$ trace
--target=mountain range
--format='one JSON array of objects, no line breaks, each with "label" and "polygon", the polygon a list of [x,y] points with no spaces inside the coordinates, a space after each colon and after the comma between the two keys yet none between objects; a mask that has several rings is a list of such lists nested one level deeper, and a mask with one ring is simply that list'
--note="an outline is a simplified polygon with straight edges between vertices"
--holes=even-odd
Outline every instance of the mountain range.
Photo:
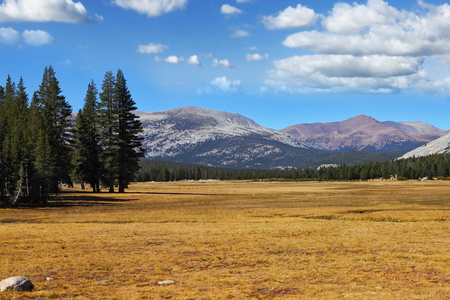
[{"label": "mountain range", "polygon": [[[279,131],[261,126],[252,120],[241,115],[196,107],[183,107],[159,112],[136,112],[143,124],[143,145],[146,150],[146,158],[233,168],[272,168],[322,163],[352,163],[370,160],[392,159],[399,156],[398,152],[404,153],[446,134],[448,132],[422,122],[380,122],[370,117],[362,115],[342,122],[305,124],[300,124],[288,127]],[[358,154],[346,152],[358,150]]]},{"label": "mountain range", "polygon": [[336,151],[349,151],[353,150],[371,152],[384,152],[407,151],[413,149],[433,140],[438,138],[447,133],[446,131],[422,122],[380,122],[369,116],[361,115],[341,122],[301,124],[290,126],[281,130],[291,135],[299,141],[320,149]]}]

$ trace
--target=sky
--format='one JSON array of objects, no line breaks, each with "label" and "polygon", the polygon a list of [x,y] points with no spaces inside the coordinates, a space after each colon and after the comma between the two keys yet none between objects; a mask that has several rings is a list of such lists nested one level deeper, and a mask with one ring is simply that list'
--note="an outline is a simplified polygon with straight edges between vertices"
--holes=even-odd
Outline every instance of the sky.
[{"label": "sky", "polygon": [[443,129],[450,129],[450,3],[437,0],[406,1],[402,0],[333,1],[217,0],[2,0],[0,4],[0,85],[4,85],[9,74],[16,83],[22,76],[30,98],[41,82],[44,68],[50,65],[54,68],[64,96],[75,112],[82,108],[88,84],[93,80],[100,91],[105,72],[122,70],[138,110],[152,112],[187,106],[195,106],[241,114],[266,127],[278,129],[301,123],[330,122],[340,121],[363,114],[381,121],[423,121]]}]

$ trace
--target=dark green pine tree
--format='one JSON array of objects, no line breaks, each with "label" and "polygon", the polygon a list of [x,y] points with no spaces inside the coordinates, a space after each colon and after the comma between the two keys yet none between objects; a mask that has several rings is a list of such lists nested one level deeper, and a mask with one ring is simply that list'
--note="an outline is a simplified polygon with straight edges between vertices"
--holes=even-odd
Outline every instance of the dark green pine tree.
[{"label": "dark green pine tree", "polygon": [[47,167],[51,177],[51,184],[49,188],[50,192],[57,192],[59,188],[59,182],[71,183],[70,173],[71,169],[70,136],[70,125],[69,118],[71,114],[71,107],[65,99],[59,86],[59,82],[56,78],[54,69],[50,66],[45,68],[43,76],[42,82],[37,93],[37,97],[38,105],[42,119],[41,127],[43,131],[42,141],[48,141],[50,151],[48,159]]},{"label": "dark green pine tree", "polygon": [[52,175],[48,167],[49,164],[53,164],[47,137],[42,126],[43,123],[38,93],[34,92],[32,100],[29,109],[29,116],[26,123],[27,134],[26,137],[26,144],[29,151],[29,161],[27,169],[27,186],[28,192],[31,202],[37,204],[39,203],[46,204],[49,194],[49,189],[52,179]]},{"label": "dark green pine tree", "polygon": [[31,162],[30,161],[30,153],[32,148],[26,143],[27,137],[27,128],[26,124],[29,117],[28,96],[22,77],[17,85],[12,112],[14,117],[10,123],[12,127],[11,130],[11,137],[12,135],[11,143],[13,147],[13,153],[12,158],[14,163],[14,167],[17,173],[15,190],[17,190],[13,200],[12,205],[16,204],[20,201],[29,199],[28,189],[27,185],[28,181],[28,174]]},{"label": "dark green pine tree", "polygon": [[138,136],[142,131],[141,123],[138,118],[134,113],[136,109],[134,100],[132,98],[127,85],[123,72],[119,69],[116,76],[115,91],[115,101],[118,106],[118,177],[119,193],[123,193],[130,182],[134,180],[139,169],[139,161],[143,154],[142,141],[144,139]]},{"label": "dark green pine tree", "polygon": [[115,88],[115,80],[113,72],[109,71],[105,74],[102,86],[102,91],[100,94],[99,117],[102,154],[102,159],[104,170],[102,181],[105,184],[109,185],[109,192],[114,192],[114,188],[118,174],[118,155],[119,151],[118,134],[119,120],[117,99],[115,96],[116,89]]},{"label": "dark green pine tree", "polygon": [[12,81],[9,75],[7,79],[4,91],[4,96],[2,112],[3,133],[2,144],[2,151],[1,153],[3,185],[2,187],[4,196],[4,201],[9,203],[11,195],[15,193],[15,187],[18,175],[17,168],[15,168],[14,154],[15,150],[12,140],[13,136],[12,130],[14,130],[13,123],[14,125],[14,101],[16,90],[15,84]]},{"label": "dark green pine tree", "polygon": [[98,99],[97,96],[98,94],[96,86],[93,81],[88,86],[83,109],[79,111],[75,122],[74,139],[74,154],[73,152],[74,164],[76,177],[80,179],[83,182],[89,183],[93,190],[93,192],[100,192],[100,178],[103,171],[100,155],[101,151],[99,127]]},{"label": "dark green pine tree", "polygon": [[3,86],[0,86],[0,203],[4,201],[5,194],[4,191],[5,191],[6,177],[5,163],[3,158],[4,156],[3,143],[5,138],[6,132],[6,128],[4,112],[5,90]]}]

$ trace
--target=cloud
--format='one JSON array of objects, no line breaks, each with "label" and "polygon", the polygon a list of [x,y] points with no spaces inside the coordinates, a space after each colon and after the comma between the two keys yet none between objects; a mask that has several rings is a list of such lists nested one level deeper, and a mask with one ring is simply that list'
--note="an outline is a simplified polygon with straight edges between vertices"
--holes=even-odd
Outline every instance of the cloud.
[{"label": "cloud", "polygon": [[195,66],[201,66],[201,63],[197,55],[192,55],[188,60],[188,64],[194,65]]},{"label": "cloud", "polygon": [[212,64],[213,67],[219,67],[221,66],[227,68],[233,68],[233,67],[229,61],[228,60],[228,59],[219,60],[217,59],[213,59]]},{"label": "cloud", "polygon": [[[446,77],[445,72],[439,77],[431,71],[425,62],[430,60],[439,61],[450,66],[450,4],[445,4],[438,6],[426,4],[421,1],[415,12],[397,9],[382,0],[369,0],[364,4],[349,4],[340,2],[335,5],[328,15],[321,16],[322,22],[310,31],[306,30],[290,35],[283,41],[283,45],[290,48],[299,48],[303,53],[306,49],[315,54],[298,55],[275,61],[274,68],[267,73],[271,79],[267,81],[268,86],[287,91],[341,91],[376,92],[380,93],[416,89],[429,91],[433,88],[441,90],[450,79]],[[450,85],[446,91],[450,91]]]},{"label": "cloud", "polygon": [[328,31],[335,32],[349,33],[352,32],[359,32],[370,26],[373,26],[378,24],[389,25],[395,25],[398,19],[402,19],[408,16],[408,13],[399,11],[395,8],[388,5],[388,3],[381,0],[368,0],[366,4],[361,4],[353,3],[353,7],[349,4],[341,2],[335,4],[330,16],[323,20],[323,25]]},{"label": "cloud", "polygon": [[384,93],[387,92],[392,92],[403,89],[409,89],[425,82],[427,76],[426,72],[419,70],[423,63],[423,58],[379,56],[378,55],[358,57],[350,55],[308,55],[304,56],[296,56],[274,62],[275,69],[269,72],[269,77],[273,78],[270,85],[275,87],[292,91],[339,91],[343,92],[352,91],[360,92],[360,91]]},{"label": "cloud", "polygon": [[[84,6],[79,2],[74,2],[70,0],[4,0],[0,7],[0,22],[46,22],[51,21],[75,23],[90,23],[95,21],[88,13]],[[96,18],[99,19],[100,15]]]},{"label": "cloud", "polygon": [[44,45],[52,43],[54,39],[53,38],[50,34],[44,31],[40,30],[25,30],[22,35],[24,39],[25,43],[26,43],[33,46],[44,46]]},{"label": "cloud", "polygon": [[20,35],[17,31],[10,27],[6,28],[2,27],[4,28],[0,28],[0,43],[11,45],[17,44],[20,40]]},{"label": "cloud", "polygon": [[239,9],[228,4],[223,4],[221,8],[221,12],[222,14],[231,15],[241,14],[242,12],[243,11]]},{"label": "cloud", "polygon": [[[419,56],[441,55],[450,52],[450,33],[448,29],[450,25],[450,6],[446,4],[438,7],[424,17],[410,13],[398,11],[381,0],[369,0],[367,5],[354,4],[354,7],[344,3],[336,4],[330,16],[324,19],[323,23],[327,31],[305,31],[288,36],[283,43],[286,47],[307,49],[326,54],[350,54],[359,55],[382,54],[394,56],[400,55]],[[361,12],[365,12],[363,17],[358,17]]]},{"label": "cloud", "polygon": [[317,16],[314,10],[298,4],[296,8],[290,6],[283,11],[279,12],[279,13],[276,17],[272,16],[267,16],[263,17],[263,22],[267,29],[272,30],[277,29],[300,28],[304,28],[310,26],[316,22]]},{"label": "cloud", "polygon": [[158,53],[162,53],[166,48],[167,50],[168,46],[160,44],[155,44],[151,43],[147,45],[139,45],[138,48],[138,52],[143,54]]},{"label": "cloud", "polygon": [[251,1],[252,0],[236,0],[237,3],[247,3]]},{"label": "cloud", "polygon": [[317,76],[333,78],[353,78],[357,77],[368,78],[385,78],[397,76],[405,76],[417,73],[424,60],[423,58],[384,56],[377,55],[367,56],[337,55],[306,55],[304,56],[296,56],[282,60],[275,61],[274,64],[278,74],[274,77],[281,78],[306,78],[312,76]]},{"label": "cloud", "polygon": [[177,9],[183,9],[189,1],[187,0],[113,0],[114,4],[125,9],[131,9],[137,11],[138,13],[147,15],[149,17],[158,17],[163,14],[171,12]]},{"label": "cloud", "polygon": [[228,79],[226,79],[228,78],[224,76],[222,77],[218,77],[210,82],[211,85],[218,88],[220,90],[226,92],[233,92],[237,91],[237,89],[241,84],[240,80],[232,81]]},{"label": "cloud", "polygon": [[263,55],[256,53],[254,54],[247,54],[246,56],[246,60],[249,61],[261,61],[269,58],[269,55],[267,53]]},{"label": "cloud", "polygon": [[170,56],[166,58],[165,61],[169,63],[176,64],[182,63],[184,60],[184,58],[182,57],[172,56]]},{"label": "cloud", "polygon": [[250,33],[244,30],[235,30],[231,35],[232,38],[239,38],[246,37],[251,35]]}]

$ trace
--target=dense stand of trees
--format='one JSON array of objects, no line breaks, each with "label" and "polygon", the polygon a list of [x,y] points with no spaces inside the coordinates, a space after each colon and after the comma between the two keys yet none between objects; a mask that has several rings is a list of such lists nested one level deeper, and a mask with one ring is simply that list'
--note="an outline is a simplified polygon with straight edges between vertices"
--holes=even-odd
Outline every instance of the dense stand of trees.
[{"label": "dense stand of trees", "polygon": [[138,175],[137,181],[167,181],[188,180],[211,179],[223,180],[236,179],[287,179],[310,180],[355,180],[386,179],[394,178],[401,179],[418,179],[426,177],[431,178],[441,177],[448,178],[450,175],[450,154],[443,154],[424,157],[389,161],[383,162],[374,162],[355,165],[342,165],[337,167],[319,168],[312,168],[256,170],[234,169],[218,168],[195,165],[149,160],[141,160],[141,169]]},{"label": "dense stand of trees", "polygon": [[0,85],[0,203],[13,205],[19,202],[29,202],[39,204],[46,204],[50,194],[58,192],[61,184],[70,185],[74,182],[89,183],[96,193],[102,184],[108,186],[110,192],[114,192],[115,185],[119,187],[119,192],[123,192],[126,187],[134,178],[139,166],[139,160],[143,153],[141,139],[138,135],[141,131],[141,123],[133,113],[136,108],[121,70],[117,71],[117,76],[113,76],[112,72],[106,72],[99,101],[97,88],[94,82],[89,83],[83,108],[79,112],[73,125],[71,119],[72,109],[62,94],[54,69],[50,66],[45,68],[41,83],[38,90],[34,92],[30,102],[22,77],[16,85],[9,76],[4,87]]}]

